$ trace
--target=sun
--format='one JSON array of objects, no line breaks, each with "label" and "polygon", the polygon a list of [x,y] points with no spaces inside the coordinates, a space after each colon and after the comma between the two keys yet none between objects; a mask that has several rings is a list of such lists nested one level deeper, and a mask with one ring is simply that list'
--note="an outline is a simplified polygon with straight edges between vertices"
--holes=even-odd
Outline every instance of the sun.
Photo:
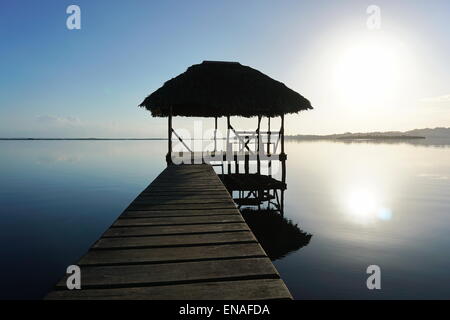
[{"label": "sun", "polygon": [[358,218],[358,220],[367,221],[373,216],[375,211],[377,207],[377,203],[374,193],[364,190],[357,190],[350,193],[348,199],[348,208],[351,215]]},{"label": "sun", "polygon": [[346,201],[347,203],[345,211],[352,221],[363,225],[371,224],[377,221],[389,221],[392,217],[392,211],[387,207],[382,205],[382,202],[379,196],[374,191],[367,188],[357,188],[347,194]]},{"label": "sun", "polygon": [[339,98],[347,104],[373,103],[378,104],[389,100],[394,96],[404,80],[405,73],[403,69],[403,63],[401,45],[397,43],[380,39],[365,39],[367,40],[348,44],[335,54],[334,62],[334,66],[332,74],[333,85]]}]

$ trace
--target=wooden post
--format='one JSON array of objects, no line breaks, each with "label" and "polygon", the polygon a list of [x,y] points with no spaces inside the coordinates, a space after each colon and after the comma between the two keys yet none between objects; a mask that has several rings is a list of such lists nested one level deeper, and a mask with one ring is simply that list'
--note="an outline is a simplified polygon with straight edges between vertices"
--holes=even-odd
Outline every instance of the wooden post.
[{"label": "wooden post", "polygon": [[281,115],[281,126],[280,130],[281,134],[281,152],[280,157],[282,168],[282,182],[285,183],[286,181],[286,161],[287,157],[285,153],[284,142],[284,115]]},{"label": "wooden post", "polygon": [[270,117],[268,117],[268,137],[267,150],[267,154],[270,155],[270,148],[271,138],[271,134]]},{"label": "wooden post", "polygon": [[214,155],[217,150],[217,134],[218,124],[218,120],[216,116],[215,119],[215,123],[214,138]]},{"label": "wooden post", "polygon": [[228,155],[230,154],[227,153],[232,152],[232,147],[230,151],[228,148],[229,144],[230,128],[230,116],[227,116],[227,142],[226,151],[227,169],[227,173],[230,174],[231,172],[231,164],[232,154]]},{"label": "wooden post", "polygon": [[172,164],[173,163],[172,160],[171,156],[172,152],[172,111],[172,107],[170,107],[168,119],[168,152],[166,156],[166,161],[168,166]]},{"label": "wooden post", "polygon": [[249,174],[249,152],[248,150],[247,152],[245,147],[248,145],[249,141],[249,136],[247,136],[245,137],[244,150],[245,155],[244,162],[244,170],[245,174]]},{"label": "wooden post", "polygon": [[[281,115],[281,126],[280,130],[281,136],[281,152],[280,157],[282,168],[282,182],[286,184],[286,163],[287,157],[285,153],[284,142],[284,115]],[[280,212],[281,216],[284,216],[284,188],[282,188],[280,194]]]},{"label": "wooden post", "polygon": [[260,154],[260,128],[261,116],[258,115],[257,133],[257,149],[256,147],[257,155],[257,173],[260,174],[261,172]]},{"label": "wooden post", "polygon": [[[271,156],[270,152],[271,136],[270,119],[270,115],[268,118],[268,135],[267,152],[267,156],[270,157]],[[268,163],[268,176],[271,177],[272,175],[272,163],[269,157]]]},{"label": "wooden post", "polygon": [[281,115],[281,129],[280,127],[281,135],[281,153],[284,153],[284,115]]}]

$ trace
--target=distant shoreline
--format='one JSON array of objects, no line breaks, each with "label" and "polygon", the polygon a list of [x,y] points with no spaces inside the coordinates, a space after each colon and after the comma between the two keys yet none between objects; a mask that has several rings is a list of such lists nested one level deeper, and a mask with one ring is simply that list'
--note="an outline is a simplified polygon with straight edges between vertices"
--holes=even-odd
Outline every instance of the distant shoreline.
[{"label": "distant shoreline", "polygon": [[326,140],[337,141],[341,140],[354,141],[361,141],[365,140],[369,141],[396,140],[450,140],[450,128],[440,127],[433,128],[415,129],[407,131],[364,132],[355,132],[357,133],[347,132],[338,134],[318,135],[313,135],[301,134],[284,136],[288,140],[301,140],[305,141],[318,140]]},{"label": "distant shoreline", "polygon": [[339,136],[335,135],[331,136],[325,136],[303,135],[296,136],[286,136],[285,138],[288,140],[401,140],[422,139],[426,139],[426,137],[422,136],[398,135],[399,136],[379,135],[359,135]]},{"label": "distant shoreline", "polygon": [[336,139],[350,139],[355,140],[353,139],[364,140],[376,140],[395,139],[402,139],[400,140],[407,139],[426,139],[426,137],[422,136],[378,136],[374,136],[366,135],[368,136],[364,136],[352,137],[354,136],[346,137],[339,137]]}]

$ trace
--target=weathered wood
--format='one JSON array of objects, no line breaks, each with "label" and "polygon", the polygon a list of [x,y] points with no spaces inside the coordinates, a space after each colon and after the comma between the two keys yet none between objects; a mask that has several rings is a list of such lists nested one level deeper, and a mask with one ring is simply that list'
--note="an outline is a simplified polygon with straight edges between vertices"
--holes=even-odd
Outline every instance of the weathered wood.
[{"label": "weathered wood", "polygon": [[222,190],[191,190],[193,189],[187,190],[160,190],[154,189],[156,190],[149,191],[145,191],[140,194],[142,196],[148,196],[148,195],[157,197],[158,196],[174,196],[178,195],[182,196],[193,195],[193,194],[201,196],[207,197],[210,195],[216,196],[219,195],[225,196],[224,191]]},{"label": "weathered wood", "polygon": [[142,263],[164,263],[174,261],[180,262],[184,261],[221,259],[225,258],[262,257],[267,256],[258,243],[245,243],[243,244],[227,244],[204,246],[193,246],[188,249],[184,247],[154,248],[150,248],[110,250],[91,250],[79,261],[79,265],[97,265],[120,264],[124,265]]},{"label": "weathered wood", "polygon": [[199,210],[222,209],[228,209],[237,208],[233,202],[222,202],[220,203],[207,203],[203,204],[199,203],[193,204],[154,204],[136,203],[132,203],[128,208],[128,210]]},{"label": "weathered wood", "polygon": [[229,209],[220,209],[198,210],[132,210],[130,211],[126,210],[119,218],[134,218],[157,217],[167,217],[172,216],[176,217],[187,216],[198,216],[219,215],[238,214],[239,212],[236,207]]},{"label": "weathered wood", "polygon": [[205,180],[201,181],[194,181],[189,178],[187,178],[191,181],[185,181],[182,183],[176,183],[170,182],[171,178],[167,181],[155,181],[154,184],[149,185],[149,188],[154,188],[171,187],[175,188],[176,187],[205,187],[212,186],[216,188],[223,188],[223,185],[221,185],[220,181],[209,181]]},{"label": "weathered wood", "polygon": [[51,292],[46,299],[53,300],[75,299],[86,300],[146,300],[150,298],[158,300],[242,300],[291,299],[291,295],[282,280],[278,279],[259,279],[257,280],[245,280],[231,281],[209,282],[185,284],[161,286],[138,287],[107,289],[90,289],[69,291],[65,290],[55,291]]},{"label": "weathered wood", "polygon": [[232,231],[245,230],[249,230],[247,224],[243,223],[228,223],[226,224],[210,224],[190,225],[168,226],[162,226],[132,227],[110,228],[104,233],[103,237],[112,237],[135,236],[162,235],[167,234],[178,234],[201,233],[221,232]]},{"label": "weathered wood", "polygon": [[158,183],[152,184],[148,186],[148,189],[155,188],[185,188],[195,187],[202,188],[208,188],[209,186],[220,189],[225,189],[225,187],[218,182],[216,183],[202,183],[201,181],[197,183],[185,181],[183,183],[175,182],[169,183],[171,182],[163,183]]},{"label": "weathered wood", "polygon": [[220,198],[216,199],[212,198],[189,198],[185,197],[168,199],[169,198],[150,198],[140,197],[134,200],[134,204],[137,205],[156,204],[163,205],[194,204],[220,204],[222,203],[233,204],[232,200],[225,198]]},{"label": "weathered wood", "polygon": [[[140,285],[175,284],[180,283],[206,281],[253,279],[258,278],[279,278],[278,273],[271,262],[268,258],[249,258],[247,259],[215,260],[209,261],[172,263],[117,266],[104,266],[100,267],[90,266],[81,267],[84,288],[121,287]],[[57,285],[58,288],[66,289],[66,275]]]},{"label": "weathered wood", "polygon": [[202,194],[160,194],[150,193],[152,194],[144,194],[135,199],[135,201],[145,202],[151,202],[172,201],[176,200],[178,201],[187,200],[185,201],[202,200],[213,200],[218,201],[216,200],[228,201],[231,199],[225,195],[221,194],[210,194],[206,195]]},{"label": "weathered wood", "polygon": [[56,285],[56,289],[47,295],[47,299],[290,299],[291,295],[279,277],[278,273],[244,220],[225,187],[210,165],[169,166],[132,202],[132,203],[82,258],[76,264],[80,266],[82,271],[82,290],[66,290],[66,276]]},{"label": "weathered wood", "polygon": [[160,247],[177,246],[189,247],[187,246],[227,243],[252,242],[256,242],[256,239],[250,231],[238,231],[234,232],[214,233],[176,235],[172,236],[168,235],[160,236],[121,237],[113,238],[101,238],[93,245],[92,249],[109,249],[132,248]]},{"label": "weathered wood", "polygon": [[214,193],[220,193],[225,194],[223,193],[228,191],[222,186],[209,186],[205,185],[197,186],[162,186],[154,187],[144,190],[144,193],[163,192],[182,192],[186,193],[197,192],[202,192],[207,193],[205,192]]},{"label": "weathered wood", "polygon": [[114,227],[147,226],[176,225],[199,224],[229,223],[232,222],[245,222],[241,215],[237,214],[232,215],[220,215],[216,216],[212,215],[208,216],[180,217],[145,218],[127,219],[119,219],[111,226]]}]

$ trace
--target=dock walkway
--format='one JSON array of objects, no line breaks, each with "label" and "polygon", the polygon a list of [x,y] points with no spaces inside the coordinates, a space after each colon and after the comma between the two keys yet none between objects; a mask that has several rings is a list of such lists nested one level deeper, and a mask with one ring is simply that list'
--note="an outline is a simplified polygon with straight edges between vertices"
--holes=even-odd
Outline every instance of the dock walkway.
[{"label": "dock walkway", "polygon": [[164,300],[177,299],[181,300],[220,299],[292,299],[291,295],[272,263],[250,230],[223,184],[210,165],[182,165],[168,167],[138,196],[101,237],[76,264],[81,268],[81,290],[67,290],[66,285],[66,276],[58,282],[54,290],[47,295],[45,299],[151,299]]}]

